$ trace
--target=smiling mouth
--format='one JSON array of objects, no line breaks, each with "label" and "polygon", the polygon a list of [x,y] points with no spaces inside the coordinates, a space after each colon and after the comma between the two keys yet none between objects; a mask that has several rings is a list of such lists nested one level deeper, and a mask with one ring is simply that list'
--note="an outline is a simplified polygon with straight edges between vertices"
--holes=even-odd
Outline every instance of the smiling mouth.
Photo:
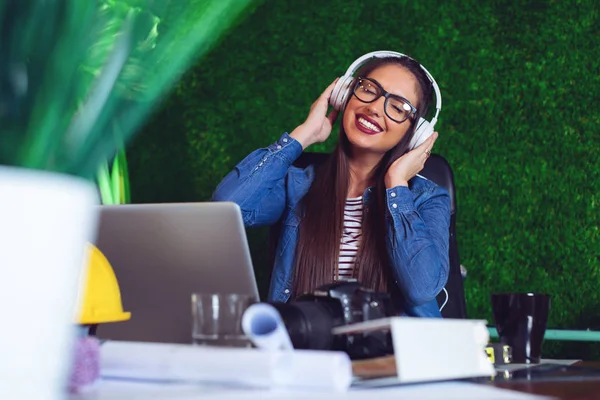
[{"label": "smiling mouth", "polygon": [[383,130],[379,124],[375,121],[363,115],[360,114],[356,116],[355,123],[356,127],[362,132],[367,134],[374,135],[383,132]]}]

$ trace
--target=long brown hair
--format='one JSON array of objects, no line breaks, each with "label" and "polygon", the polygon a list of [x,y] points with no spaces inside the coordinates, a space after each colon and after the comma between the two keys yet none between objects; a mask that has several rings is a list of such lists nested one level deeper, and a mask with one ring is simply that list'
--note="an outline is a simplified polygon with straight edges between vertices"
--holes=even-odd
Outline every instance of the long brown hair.
[{"label": "long brown hair", "polygon": [[[311,291],[322,284],[329,283],[333,280],[339,256],[340,241],[342,236],[344,211],[350,180],[349,151],[350,145],[342,125],[339,136],[339,141],[335,149],[324,162],[316,167],[314,181],[301,203],[301,220],[296,251],[294,270],[293,293],[297,295]],[[414,133],[416,122],[427,114],[433,91],[431,83],[417,62],[407,57],[380,58],[364,66],[356,75],[366,77],[378,67],[390,64],[400,65],[414,75],[418,83],[418,111],[407,133],[398,144],[385,154],[373,172],[374,189],[371,194],[373,200],[365,210],[362,227],[362,236],[355,265],[355,276],[363,286],[379,291],[389,291],[395,288],[388,286],[392,279],[386,247],[385,195],[386,191],[384,180],[386,171],[393,162],[407,151],[408,145]]]}]

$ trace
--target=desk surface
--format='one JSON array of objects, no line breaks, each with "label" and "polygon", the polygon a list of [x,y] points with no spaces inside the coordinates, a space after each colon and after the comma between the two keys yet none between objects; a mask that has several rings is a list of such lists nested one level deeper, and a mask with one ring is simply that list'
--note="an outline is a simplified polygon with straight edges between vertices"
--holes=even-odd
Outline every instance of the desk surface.
[{"label": "desk surface", "polygon": [[[508,381],[492,383],[491,385],[521,392],[554,397],[563,400],[577,400],[600,399],[600,378],[593,379],[589,378],[576,380],[561,380],[559,376],[556,381],[516,381],[512,382]],[[596,362],[582,362],[581,361],[572,365],[589,367],[600,368],[600,363]]]},{"label": "desk surface", "polygon": [[[484,384],[496,387],[508,389],[520,392],[552,397],[563,400],[569,400],[600,399],[600,376],[596,377],[577,378],[566,374],[558,373],[553,380],[542,380],[528,381],[524,380],[512,381],[497,381]],[[386,376],[390,376],[390,374],[395,374],[395,362],[393,357],[381,357],[383,358],[373,360],[353,362],[353,371],[355,375],[367,378]],[[600,368],[600,363],[596,362],[584,362],[578,361],[571,365],[585,367]]]},{"label": "desk surface", "polygon": [[547,400],[551,398],[498,388],[493,386],[464,382],[448,382],[406,385],[380,388],[361,389],[353,388],[344,392],[318,391],[301,389],[266,389],[231,387],[220,385],[181,384],[177,383],[163,384],[158,383],[108,380],[99,382],[98,386],[92,391],[85,394],[71,396],[69,400],[153,400],[158,399],[181,400],[358,400],[389,400],[408,399],[431,400],[449,399],[454,400]]},{"label": "desk surface", "polygon": [[[216,398],[233,400],[300,399],[322,400],[370,399],[375,398],[382,400],[403,398],[481,400],[491,399],[498,400],[507,399],[515,400],[553,399],[570,400],[600,399],[600,376],[582,378],[571,376],[566,372],[553,372],[552,380],[498,380],[491,382],[487,379],[476,383],[471,380],[416,384],[369,388],[358,386],[353,387],[347,392],[324,392],[308,391],[304,388],[290,388],[275,390],[261,389],[220,384],[190,384],[167,382],[124,380],[101,380],[96,387],[86,394],[71,396],[71,399],[92,400],[120,400],[168,398],[172,400],[187,400]],[[394,358],[385,358],[352,363],[354,375],[369,378],[390,376],[390,370],[395,377],[395,367]],[[584,362],[577,362],[572,365],[589,368],[600,368],[600,363]],[[544,375],[544,379],[549,379],[549,375]]]},{"label": "desk surface", "polygon": [[[436,399],[485,400],[544,400],[548,399],[577,400],[600,399],[600,379],[583,381],[527,381],[484,383],[448,382],[406,385],[367,389],[352,389],[347,392],[334,393],[300,390],[267,390],[215,385],[187,384],[111,380],[99,382],[97,386],[87,393],[69,396],[71,400],[109,400],[153,399],[166,398],[173,400],[217,399],[222,400],[279,400],[283,399],[294,400],[306,399],[317,400],[361,400],[368,399],[389,400],[403,398],[418,398],[422,400]],[[577,365],[599,367],[600,363],[581,363]]]}]

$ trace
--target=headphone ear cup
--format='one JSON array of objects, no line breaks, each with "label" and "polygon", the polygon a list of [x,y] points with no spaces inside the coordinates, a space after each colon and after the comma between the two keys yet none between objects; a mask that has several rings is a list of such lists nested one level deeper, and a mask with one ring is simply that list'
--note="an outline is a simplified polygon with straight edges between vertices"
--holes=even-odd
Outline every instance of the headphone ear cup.
[{"label": "headphone ear cup", "polygon": [[409,150],[412,150],[420,145],[432,135],[433,131],[434,125],[428,121],[422,118],[420,118],[414,135],[409,144]]},{"label": "headphone ear cup", "polygon": [[334,88],[330,97],[330,103],[333,108],[338,111],[342,111],[344,107],[347,98],[350,92],[350,89],[354,79],[352,77],[344,76],[339,79]]}]

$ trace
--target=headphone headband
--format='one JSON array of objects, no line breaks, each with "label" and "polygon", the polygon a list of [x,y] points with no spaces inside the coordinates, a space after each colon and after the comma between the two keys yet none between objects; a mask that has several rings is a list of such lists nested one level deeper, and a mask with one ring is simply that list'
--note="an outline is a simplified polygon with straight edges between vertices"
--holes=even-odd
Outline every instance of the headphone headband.
[{"label": "headphone headband", "polygon": [[354,76],[354,74],[362,65],[371,60],[376,58],[399,57],[406,57],[418,63],[420,67],[425,73],[432,85],[435,93],[436,101],[436,113],[433,120],[437,120],[438,115],[441,109],[442,101],[440,90],[434,78],[425,67],[411,57],[401,53],[392,51],[387,51],[376,51],[365,54],[353,62],[349,67],[344,76]]}]

